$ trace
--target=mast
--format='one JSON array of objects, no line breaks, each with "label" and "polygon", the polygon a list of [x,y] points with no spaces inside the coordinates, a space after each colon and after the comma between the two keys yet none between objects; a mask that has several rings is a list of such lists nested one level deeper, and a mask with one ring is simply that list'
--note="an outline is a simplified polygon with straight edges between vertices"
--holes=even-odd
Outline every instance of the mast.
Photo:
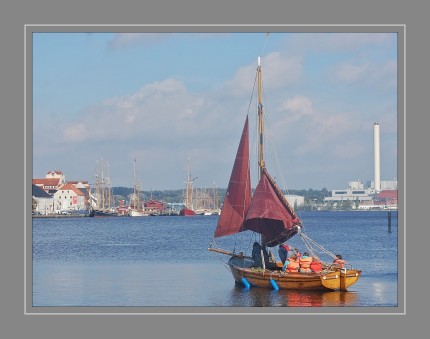
[{"label": "mast", "polygon": [[189,167],[188,169],[187,177],[186,188],[186,208],[191,208],[191,205],[192,191],[190,192],[190,188],[193,189],[190,186],[191,176],[190,177]]},{"label": "mast", "polygon": [[95,186],[96,184],[95,190],[96,204],[95,209],[99,209],[100,207],[101,196],[100,195],[100,187],[99,170],[99,163],[97,158],[96,167],[96,181]]},{"label": "mast", "polygon": [[109,163],[107,163],[108,171],[107,169],[108,175],[107,179],[108,189],[108,208],[110,212],[112,208],[113,206],[112,207],[113,200],[112,202],[113,197],[111,185],[110,174],[110,167]]},{"label": "mast", "polygon": [[[187,177],[185,195],[185,204],[187,209],[195,209],[193,195],[193,183],[196,178],[191,179],[190,167],[189,163],[190,159],[188,159],[187,172]],[[194,193],[197,194],[197,191]]]},{"label": "mast", "polygon": [[138,208],[138,203],[136,203],[137,197],[137,192],[138,194],[136,187],[136,159],[134,159],[133,173],[134,173],[133,177],[134,179],[134,183],[133,188],[134,186],[133,195],[133,208],[136,209]]},{"label": "mast", "polygon": [[263,124],[263,114],[262,95],[262,91],[261,70],[260,57],[258,57],[257,77],[258,83],[258,121],[259,143],[259,162],[258,160],[260,179],[261,177],[265,166],[264,157],[264,147]]},{"label": "mast", "polygon": [[216,189],[215,182],[214,180],[213,189],[213,209],[216,210],[217,208],[217,194]]},{"label": "mast", "polygon": [[[263,171],[265,166],[264,157],[264,146],[263,123],[263,116],[262,93],[261,69],[260,57],[258,57],[257,77],[258,103],[258,122],[259,144],[259,159],[258,163],[259,167],[259,180],[263,175]],[[262,247],[266,246],[265,245],[265,238],[261,233],[260,240]],[[263,259],[264,258],[263,253],[261,253]],[[264,268],[264,262],[263,265]]]},{"label": "mast", "polygon": [[106,195],[105,188],[104,171],[103,163],[103,159],[101,159],[101,209],[104,210],[105,208],[105,193]]}]

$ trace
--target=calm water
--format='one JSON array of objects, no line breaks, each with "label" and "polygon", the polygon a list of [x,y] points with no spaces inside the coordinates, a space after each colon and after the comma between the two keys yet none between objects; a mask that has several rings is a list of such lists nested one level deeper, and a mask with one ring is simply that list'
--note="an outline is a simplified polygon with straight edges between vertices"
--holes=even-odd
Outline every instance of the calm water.
[{"label": "calm water", "polygon": [[[229,257],[208,251],[216,224],[218,216],[117,218],[83,218],[33,219],[33,306],[202,306],[207,307],[294,306],[340,306],[393,307],[398,305],[398,245],[397,212],[392,212],[392,232],[388,232],[387,212],[300,212],[306,234],[334,253],[339,253],[355,267],[363,270],[361,279],[346,292],[317,292],[277,291],[256,288],[246,289],[235,285],[231,274],[224,263]],[[217,238],[217,244],[223,248],[231,248],[237,237]],[[288,242],[305,252],[305,247],[298,235]],[[248,241],[243,249],[236,245],[236,250],[250,251],[253,241]],[[248,231],[238,237],[248,237]]]}]

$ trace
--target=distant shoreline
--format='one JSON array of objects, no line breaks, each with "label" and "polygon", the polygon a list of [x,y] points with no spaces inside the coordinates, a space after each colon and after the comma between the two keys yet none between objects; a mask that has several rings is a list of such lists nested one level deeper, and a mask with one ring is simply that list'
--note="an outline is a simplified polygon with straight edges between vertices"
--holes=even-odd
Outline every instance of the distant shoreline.
[{"label": "distant shoreline", "polygon": [[89,217],[85,215],[75,215],[71,214],[69,215],[53,214],[49,214],[47,215],[32,215],[32,218],[76,218]]}]

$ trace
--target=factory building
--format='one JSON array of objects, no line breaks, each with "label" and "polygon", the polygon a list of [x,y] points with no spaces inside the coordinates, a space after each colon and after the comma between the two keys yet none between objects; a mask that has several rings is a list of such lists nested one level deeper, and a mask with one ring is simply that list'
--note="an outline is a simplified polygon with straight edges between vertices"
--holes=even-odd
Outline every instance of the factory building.
[{"label": "factory building", "polygon": [[293,207],[299,207],[304,205],[304,196],[294,195],[285,195],[285,197],[290,205]]},{"label": "factory building", "polygon": [[335,204],[350,201],[355,202],[352,208],[363,209],[397,209],[397,181],[381,181],[380,176],[380,133],[379,124],[377,121],[374,125],[374,180],[367,183],[367,187],[359,180],[349,182],[346,189],[331,190],[331,197],[324,197],[325,202]]}]

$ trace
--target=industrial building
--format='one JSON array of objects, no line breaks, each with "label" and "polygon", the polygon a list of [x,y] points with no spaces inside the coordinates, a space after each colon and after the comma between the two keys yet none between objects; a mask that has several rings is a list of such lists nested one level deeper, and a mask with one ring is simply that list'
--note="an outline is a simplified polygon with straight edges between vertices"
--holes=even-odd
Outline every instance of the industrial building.
[{"label": "industrial building", "polygon": [[389,181],[381,181],[380,176],[380,126],[378,122],[374,122],[374,180],[369,182],[366,188],[360,180],[348,182],[348,188],[344,189],[331,190],[331,197],[325,197],[324,202],[329,203],[336,204],[348,201],[354,202],[351,207],[354,208],[363,210],[384,209],[397,209],[398,197],[397,184],[397,180]]}]

